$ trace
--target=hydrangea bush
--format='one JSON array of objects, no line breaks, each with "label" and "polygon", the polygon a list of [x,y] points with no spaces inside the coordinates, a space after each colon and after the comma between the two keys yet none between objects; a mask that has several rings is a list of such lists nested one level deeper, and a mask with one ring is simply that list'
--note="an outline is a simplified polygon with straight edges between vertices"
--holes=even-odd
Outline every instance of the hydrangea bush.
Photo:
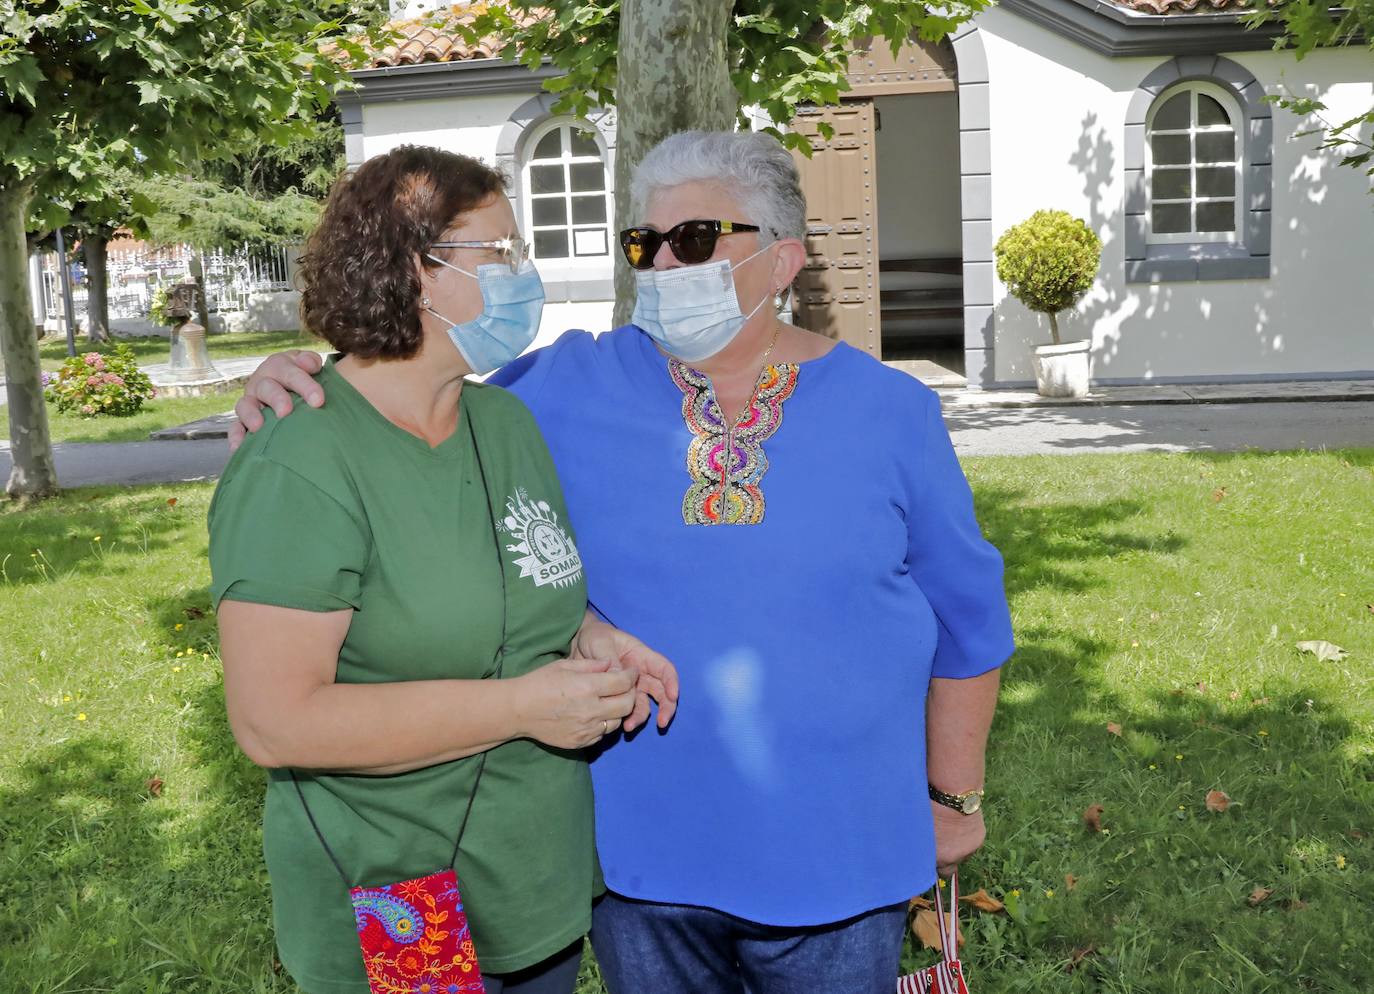
[{"label": "hydrangea bush", "polygon": [[101,415],[127,416],[137,413],[146,401],[155,397],[156,393],[149,377],[138,368],[134,354],[127,345],[119,344],[112,355],[92,352],[68,358],[57,373],[43,373],[45,396],[63,413],[76,412],[89,417]]}]

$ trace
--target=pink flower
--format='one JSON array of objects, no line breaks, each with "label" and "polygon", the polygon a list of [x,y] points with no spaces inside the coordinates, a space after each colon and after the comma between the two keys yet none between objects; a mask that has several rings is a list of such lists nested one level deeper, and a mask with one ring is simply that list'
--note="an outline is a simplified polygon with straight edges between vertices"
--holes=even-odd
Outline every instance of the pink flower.
[{"label": "pink flower", "polygon": [[95,413],[95,409],[92,405],[86,404],[87,405],[82,405],[81,410],[84,414],[90,415]]},{"label": "pink flower", "polygon": [[86,378],[86,385],[89,387],[96,387],[102,382],[100,376],[93,375]]},{"label": "pink flower", "polygon": [[106,373],[103,377],[104,382],[108,384],[119,385],[121,386],[125,384],[124,379],[119,375],[111,373]]},{"label": "pink flower", "polygon": [[93,352],[84,354],[83,359],[84,363],[89,366],[94,366],[101,358],[99,353]]}]

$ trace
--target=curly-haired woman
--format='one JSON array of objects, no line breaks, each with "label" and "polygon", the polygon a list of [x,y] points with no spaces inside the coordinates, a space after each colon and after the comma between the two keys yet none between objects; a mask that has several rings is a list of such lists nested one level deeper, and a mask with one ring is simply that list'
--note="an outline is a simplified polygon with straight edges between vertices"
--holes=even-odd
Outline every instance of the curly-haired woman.
[{"label": "curly-haired woman", "polygon": [[[269,770],[263,833],[281,961],[310,994],[481,990],[528,994],[572,991],[593,898],[602,888],[594,847],[591,785],[582,750],[616,729],[641,725],[654,695],[665,726],[676,696],[676,674],[663,658],[588,614],[582,567],[550,456],[527,408],[505,390],[464,380],[515,359],[535,335],[544,293],[520,240],[500,174],[474,159],[430,149],[404,147],[369,161],[335,187],[302,261],[304,322],[339,351],[317,375],[333,402],[269,424],[238,451],[218,487],[210,513],[213,595],[218,608],[228,710],[235,737],[250,759]],[[459,906],[445,872],[456,864]],[[459,907],[470,921],[470,936],[460,930]]]}]

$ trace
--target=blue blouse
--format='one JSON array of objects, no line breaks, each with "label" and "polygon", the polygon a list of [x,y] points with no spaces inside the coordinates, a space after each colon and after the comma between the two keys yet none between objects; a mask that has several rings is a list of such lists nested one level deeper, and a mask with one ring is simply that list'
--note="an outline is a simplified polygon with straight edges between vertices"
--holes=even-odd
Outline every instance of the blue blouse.
[{"label": "blue blouse", "polygon": [[[649,727],[604,749],[592,764],[599,852],[608,888],[628,898],[711,907],[748,920],[779,926],[815,926],[907,900],[935,882],[934,842],[925,768],[925,701],[930,677],[969,678],[999,666],[1014,649],[999,553],[981,537],[968,486],[957,461],[933,391],[842,343],[817,360],[771,368],[760,402],[731,434],[731,486],[721,487],[722,429],[707,379],[663,355],[632,325],[598,337],[576,331],[506,367],[491,379],[520,395],[540,423],[560,475],[595,609],[675,662],[681,677],[680,710],[666,733]],[[699,524],[722,515],[749,523]]]}]

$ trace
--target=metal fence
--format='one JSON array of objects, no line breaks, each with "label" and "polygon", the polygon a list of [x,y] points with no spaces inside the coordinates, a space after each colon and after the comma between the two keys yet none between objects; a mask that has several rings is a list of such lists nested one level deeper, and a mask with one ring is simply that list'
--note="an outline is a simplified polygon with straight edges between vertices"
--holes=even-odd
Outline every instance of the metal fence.
[{"label": "metal fence", "polygon": [[[296,252],[295,246],[271,246],[232,253],[220,251],[201,253],[208,310],[212,313],[228,314],[245,311],[250,294],[290,290]],[[107,263],[107,297],[110,319],[146,317],[154,293],[162,285],[182,280],[190,271],[193,251],[188,245],[156,250],[120,251],[115,246],[109,253]],[[55,253],[44,257],[41,273],[43,299],[48,315],[63,314],[61,278]],[[87,276],[81,264],[73,263],[72,285],[73,305],[79,317],[84,314],[89,293]]]}]

